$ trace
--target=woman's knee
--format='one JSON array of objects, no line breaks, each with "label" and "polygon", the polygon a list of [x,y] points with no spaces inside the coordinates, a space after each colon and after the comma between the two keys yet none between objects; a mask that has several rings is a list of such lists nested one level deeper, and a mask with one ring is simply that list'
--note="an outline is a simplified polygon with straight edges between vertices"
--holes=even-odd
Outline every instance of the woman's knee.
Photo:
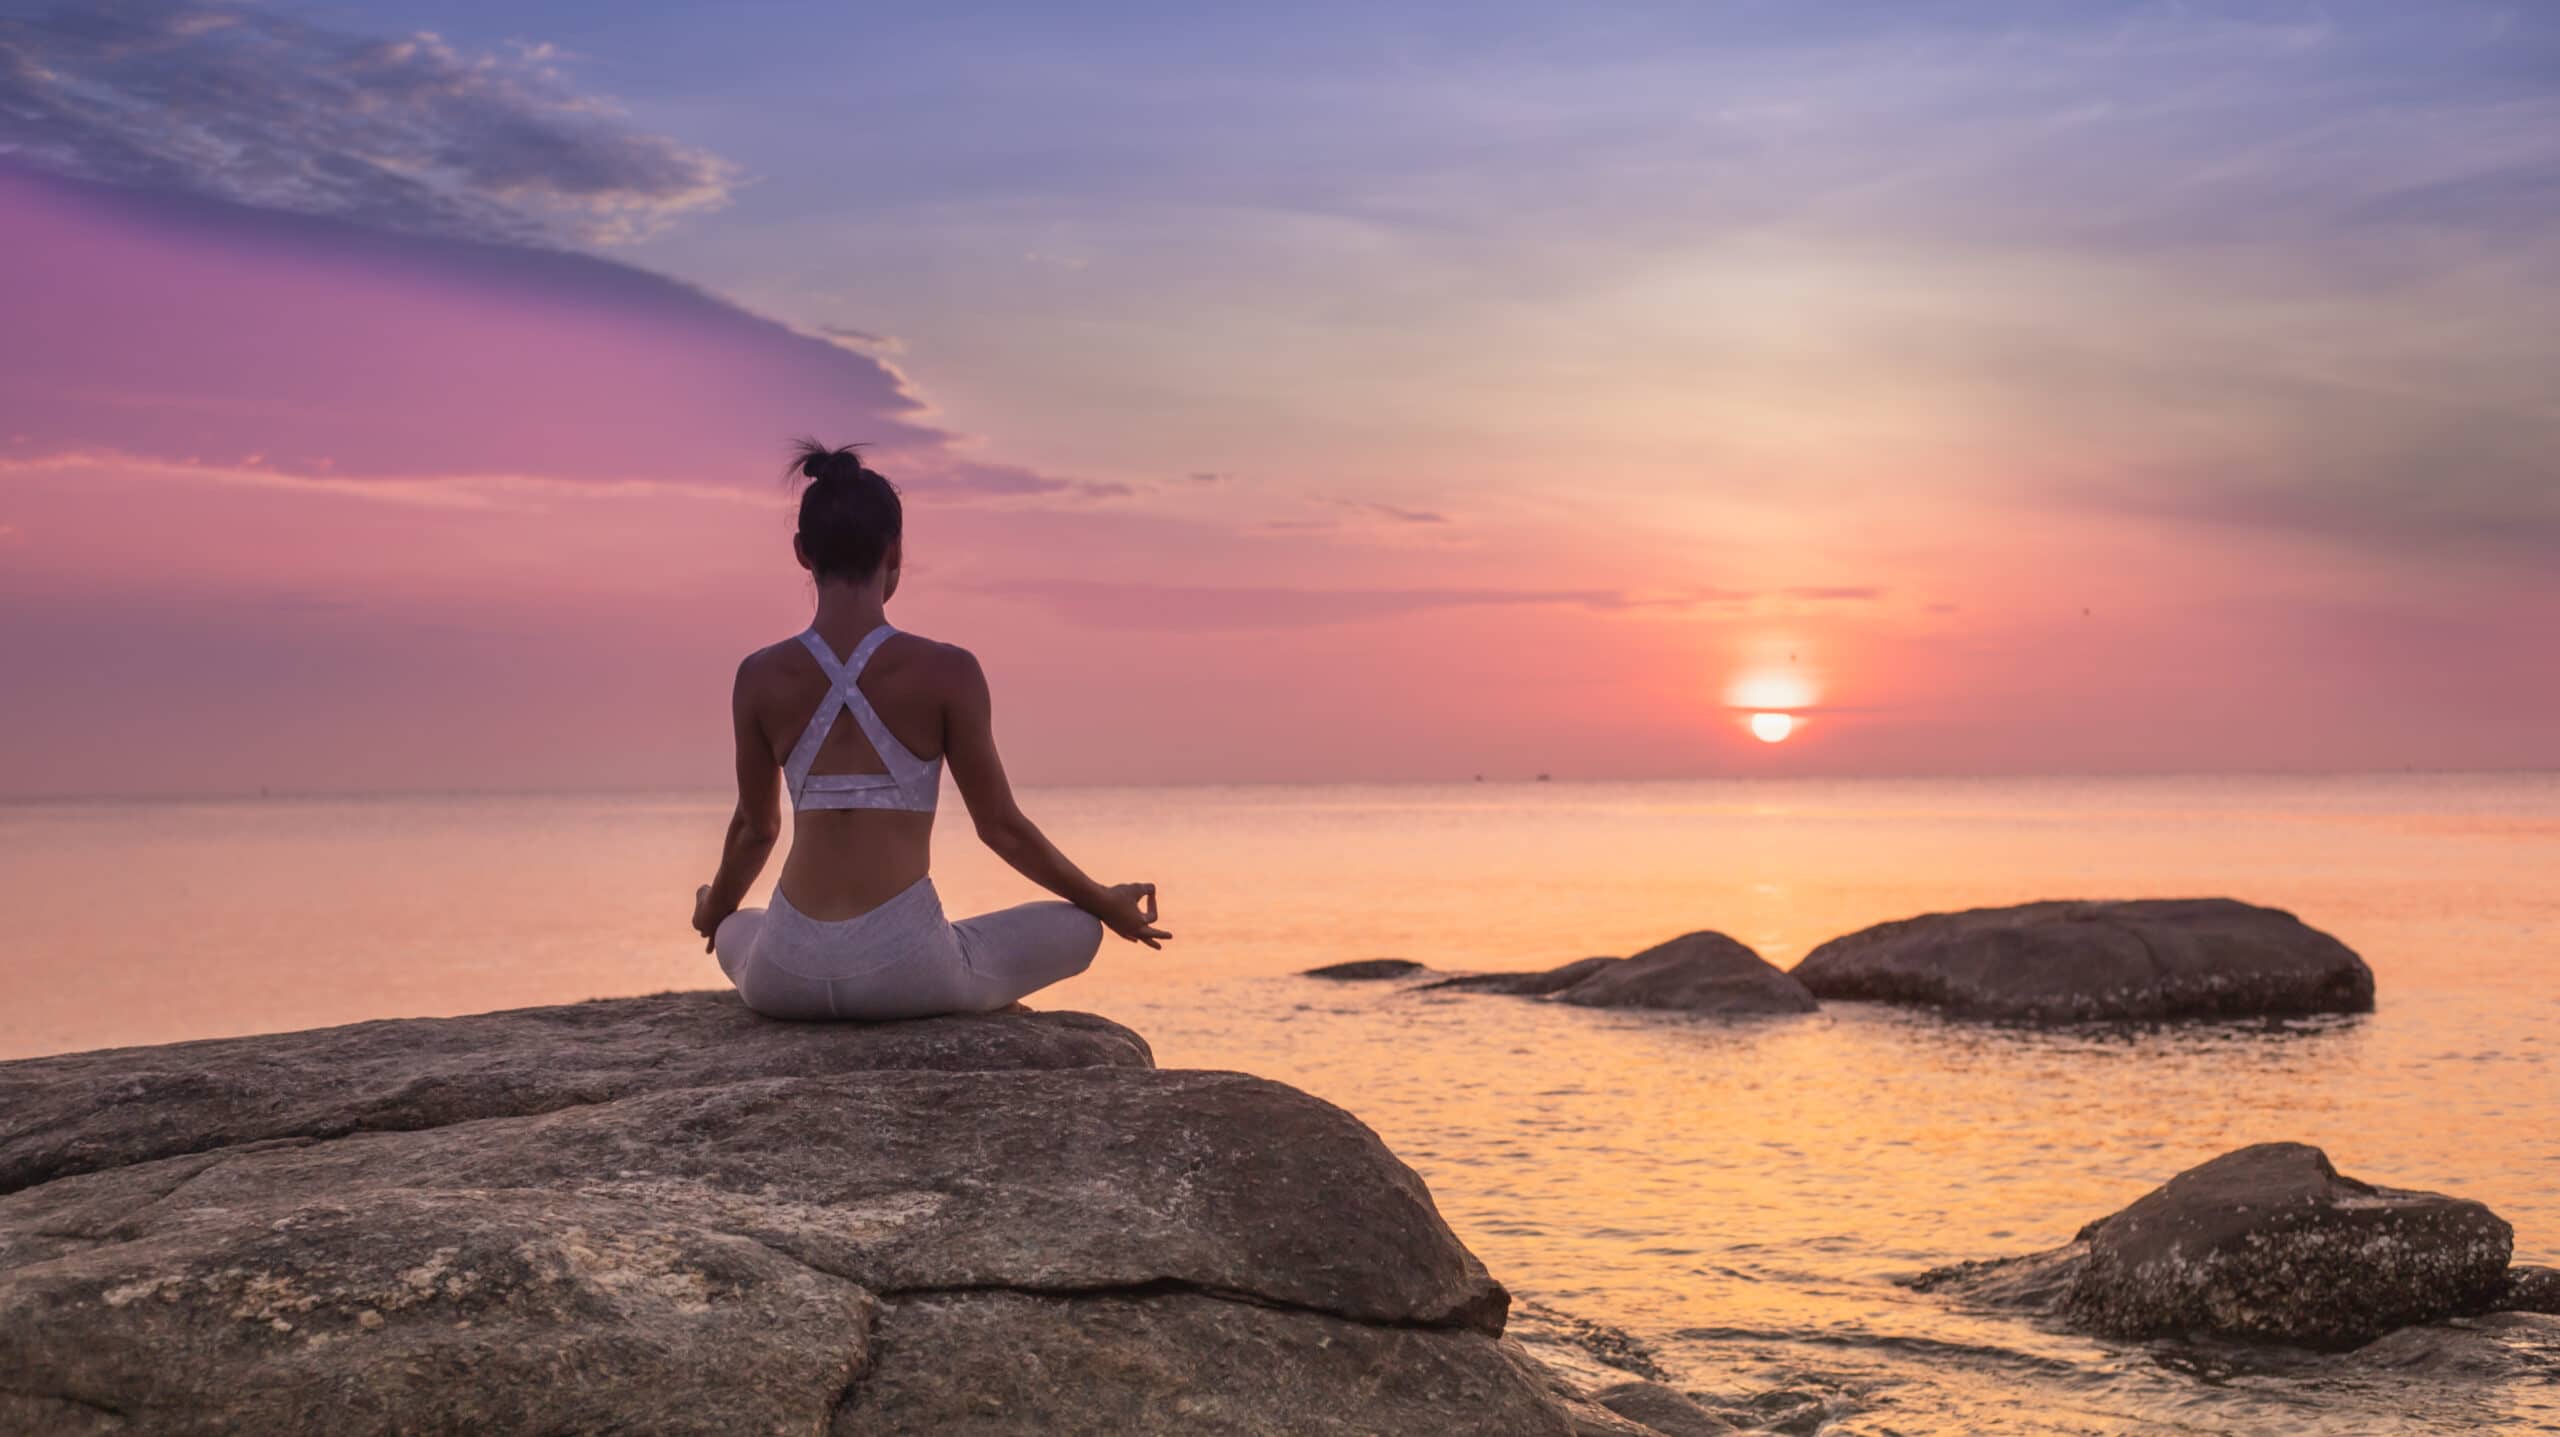
[{"label": "woman's knee", "polygon": [[1057,906],[1065,911],[1061,918],[1066,934],[1064,941],[1066,949],[1073,959],[1071,971],[1078,973],[1085,971],[1097,957],[1104,934],[1104,926],[1098,918],[1073,905],[1062,903]]},{"label": "woman's knee", "polygon": [[713,938],[714,953],[724,973],[734,982],[765,915],[763,909],[740,909],[723,918],[715,928]]}]

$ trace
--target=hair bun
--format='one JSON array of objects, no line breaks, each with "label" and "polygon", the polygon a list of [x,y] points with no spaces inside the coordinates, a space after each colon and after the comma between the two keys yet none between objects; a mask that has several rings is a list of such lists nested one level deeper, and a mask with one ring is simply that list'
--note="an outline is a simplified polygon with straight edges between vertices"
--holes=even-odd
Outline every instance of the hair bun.
[{"label": "hair bun", "polygon": [[857,478],[866,471],[858,455],[844,450],[809,453],[799,466],[801,472],[812,480]]}]

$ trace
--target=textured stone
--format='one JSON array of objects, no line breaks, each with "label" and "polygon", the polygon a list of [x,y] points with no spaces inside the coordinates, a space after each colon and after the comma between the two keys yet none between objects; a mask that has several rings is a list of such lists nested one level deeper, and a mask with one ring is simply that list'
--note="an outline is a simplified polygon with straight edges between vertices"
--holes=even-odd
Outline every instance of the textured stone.
[{"label": "textured stone", "polygon": [[965,1432],[993,1437],[1080,1433],[1267,1434],[1271,1437],[1451,1432],[1566,1437],[1573,1431],[1565,1406],[1483,1334],[1368,1325],[1172,1292],[1062,1299],[1014,1293],[952,1293],[892,1301],[880,1327],[878,1363],[838,1414],[833,1437],[892,1437]]},{"label": "textured stone", "polygon": [[2545,1267],[2520,1265],[2509,1268],[2505,1288],[2494,1304],[2497,1310],[2560,1316],[2560,1270]]},{"label": "textured stone", "polygon": [[1079,1012],[958,1016],[892,1024],[788,1024],[760,1018],[725,991],[674,993],[450,1018],[389,1020],[291,1033],[99,1051],[0,1063],[0,1193],[63,1175],[263,1139],[424,1128],[479,1118],[532,1114],[645,1092],[777,1076],[906,1069],[958,1071],[1152,1065],[1144,1039],[1119,1025]]},{"label": "textured stone", "polygon": [[2283,1016],[2370,1011],[2375,997],[2372,972],[2348,947],[2284,912],[2223,899],[2048,903],[1920,916],[1863,930],[1817,946],[1792,972],[1817,998],[1927,1005],[1957,1017],[2032,1022],[2125,1021]]},{"label": "textured stone", "polygon": [[[371,1129],[332,1109],[293,1057],[345,1048],[347,1029],[212,1046],[224,1081],[196,1098],[236,1136],[173,1155],[170,1121],[91,1125],[75,1171],[0,1198],[0,1431],[380,1434],[458,1431],[836,1432],[1573,1432],[1594,1411],[1500,1339],[1509,1299],[1443,1224],[1421,1182],[1350,1115],[1290,1088],[1241,1075],[1092,1065],[1003,1071],[1004,1062],[1144,1058],[1125,1030],[1066,1014],[822,1027],[752,1021],[716,1032],[736,1053],[689,1053],[668,1029],[730,1022],[718,1006],[651,999],[438,1024],[368,1025],[378,1040],[343,1093],[353,1110],[398,1121]],[[101,1069],[95,1058],[0,1065],[0,1088],[56,1099]],[[404,1087],[388,1043],[409,1043],[432,1083]],[[641,1032],[656,1032],[658,1064],[638,1063]]]},{"label": "textured stone", "polygon": [[2199,1335],[2331,1350],[2354,1348],[2401,1327],[2490,1310],[2508,1299],[2512,1234],[2508,1224],[2477,1202],[2368,1184],[2339,1175],[2319,1148],[2272,1142],[2240,1149],[2187,1171],[2113,1216],[2092,1223],[2064,1248],[2016,1259],[1964,1264],[1923,1275],[1913,1285],[1979,1302],[2048,1310],[2076,1329],[2123,1339]]}]

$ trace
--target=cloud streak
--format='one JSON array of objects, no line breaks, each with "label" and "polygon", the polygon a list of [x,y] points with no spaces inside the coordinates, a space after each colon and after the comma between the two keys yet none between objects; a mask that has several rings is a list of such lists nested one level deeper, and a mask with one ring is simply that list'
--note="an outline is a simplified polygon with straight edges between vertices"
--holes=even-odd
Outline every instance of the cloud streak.
[{"label": "cloud streak", "polygon": [[1594,587],[1421,586],[1400,588],[1326,588],[1286,585],[1172,585],[1044,578],[977,582],[962,585],[973,592],[1040,606],[1079,624],[1104,629],[1169,631],[1304,628],[1363,623],[1437,610],[1501,607],[1558,607],[1602,613],[1746,606],[1768,596],[1756,591],[1702,587],[1655,591]]}]

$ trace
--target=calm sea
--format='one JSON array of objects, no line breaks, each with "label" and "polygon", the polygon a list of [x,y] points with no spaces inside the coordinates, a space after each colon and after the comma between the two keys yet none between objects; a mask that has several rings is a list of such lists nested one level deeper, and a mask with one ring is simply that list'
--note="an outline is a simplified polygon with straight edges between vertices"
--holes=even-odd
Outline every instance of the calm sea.
[{"label": "calm sea", "polygon": [[[2320,1143],[2349,1174],[2483,1199],[2516,1225],[2519,1261],[2560,1259],[2560,776],[2408,776],[2337,778],[1573,784],[1038,791],[1026,805],[1099,878],[1159,881],[1175,943],[1161,954],[1111,942],[1095,971],[1034,1004],[1092,1009],[1145,1032],[1165,1065],[1242,1069],[1295,1084],[1357,1112],[1427,1179],[1449,1221],[1524,1300],[1629,1332],[1684,1386],[1737,1402],[1779,1390],[1821,1398],[1835,1433],[2560,1431],[2560,1372],[2547,1348],[2486,1364],[2286,1363],[2099,1343],[1944,1307],[1891,1281],[1937,1263],[2050,1246],[2184,1167],[2253,1140]],[[718,984],[685,921],[726,814],[717,794],[0,805],[0,1057]],[[1857,1005],[1738,1027],[1300,979],[1299,968],[1390,954],[1453,970],[1541,966],[1717,927],[1785,966],[1829,935],[1922,911],[2049,897],[2225,894],[2288,908],[2361,950],[2377,973],[2381,1008],[2371,1018],[2289,1028],[2107,1036],[1992,1031]],[[948,822],[938,881],[954,914],[1034,896]]]}]

